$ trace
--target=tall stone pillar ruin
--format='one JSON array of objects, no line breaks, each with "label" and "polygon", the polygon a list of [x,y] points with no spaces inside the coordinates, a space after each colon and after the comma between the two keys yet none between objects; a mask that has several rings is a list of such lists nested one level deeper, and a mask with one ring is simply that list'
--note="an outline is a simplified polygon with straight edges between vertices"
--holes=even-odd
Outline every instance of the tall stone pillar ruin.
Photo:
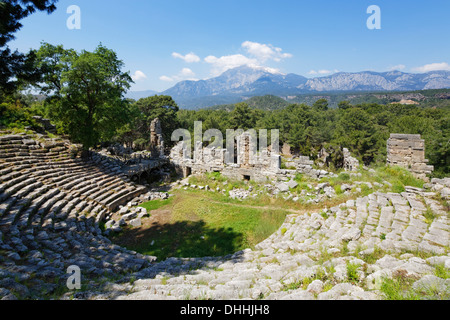
[{"label": "tall stone pillar ruin", "polygon": [[417,134],[391,134],[387,144],[387,165],[397,165],[407,169],[413,173],[416,177],[427,180],[426,175],[431,174],[435,167],[428,165],[428,161],[425,157],[425,140],[421,139],[421,136]]},{"label": "tall stone pillar ruin", "polygon": [[163,156],[164,154],[164,141],[162,133],[161,123],[159,119],[157,118],[151,122],[150,127],[150,151],[152,152],[152,156],[156,157]]}]

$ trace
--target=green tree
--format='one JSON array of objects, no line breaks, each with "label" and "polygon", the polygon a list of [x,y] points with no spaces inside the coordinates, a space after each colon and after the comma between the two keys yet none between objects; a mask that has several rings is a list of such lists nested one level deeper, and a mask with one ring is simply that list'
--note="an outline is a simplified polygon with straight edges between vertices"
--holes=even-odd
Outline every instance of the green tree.
[{"label": "green tree", "polygon": [[236,104],[234,109],[230,114],[230,121],[231,129],[241,129],[245,130],[249,129],[254,128],[256,123],[255,119],[253,115],[253,110],[245,102],[241,102]]},{"label": "green tree", "polygon": [[177,117],[177,113],[179,108],[175,101],[170,96],[162,95],[157,95],[140,99],[135,103],[140,112],[140,116],[136,124],[137,135],[139,140],[143,146],[150,142],[150,125],[153,120],[157,118],[161,121],[161,126],[165,143],[166,146],[171,146],[171,138],[172,132],[180,127]]},{"label": "green tree", "polygon": [[86,151],[100,142],[110,140],[115,133],[117,129],[129,121],[129,110],[128,101],[122,97],[130,86],[132,80],[129,74],[121,71],[124,64],[117,56],[115,52],[101,45],[96,48],[94,52],[83,51],[79,53],[73,50],[66,50],[61,46],[55,46],[44,43],[37,53],[36,66],[42,73],[41,83],[40,87],[42,92],[49,95],[48,101],[49,113],[64,131],[69,134],[73,141],[81,143]]},{"label": "green tree", "polygon": [[342,101],[338,103],[338,108],[341,109],[345,110],[350,108],[352,107],[350,102],[348,101]]},{"label": "green tree", "polygon": [[360,108],[352,107],[353,108],[341,110],[341,114],[334,134],[334,140],[342,146],[348,148],[362,157],[363,161],[368,165],[375,158],[377,150],[376,133],[377,130],[374,122],[371,116],[366,112]]},{"label": "green tree", "polygon": [[33,56],[33,54],[25,55],[16,51],[12,52],[6,44],[15,38],[14,33],[18,31],[22,26],[20,21],[36,11],[45,11],[50,14],[56,9],[55,4],[58,0],[2,0],[0,3],[0,95],[12,94],[17,88],[22,77],[27,77],[33,70],[28,62]]},{"label": "green tree", "polygon": [[318,99],[313,105],[313,108],[319,111],[324,111],[328,110],[328,100],[323,98],[322,99]]}]

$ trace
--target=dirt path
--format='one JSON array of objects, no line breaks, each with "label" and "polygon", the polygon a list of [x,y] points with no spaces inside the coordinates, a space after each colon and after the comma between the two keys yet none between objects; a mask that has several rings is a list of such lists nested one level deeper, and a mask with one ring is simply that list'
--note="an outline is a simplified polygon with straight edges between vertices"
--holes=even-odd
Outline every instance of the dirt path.
[{"label": "dirt path", "polygon": [[215,201],[212,200],[211,203],[219,204],[224,205],[240,207],[255,209],[262,210],[281,210],[289,212],[296,214],[306,214],[306,213],[314,211],[315,210],[311,210],[305,209],[299,210],[287,208],[278,208],[274,206],[255,206],[242,204],[230,203]]}]

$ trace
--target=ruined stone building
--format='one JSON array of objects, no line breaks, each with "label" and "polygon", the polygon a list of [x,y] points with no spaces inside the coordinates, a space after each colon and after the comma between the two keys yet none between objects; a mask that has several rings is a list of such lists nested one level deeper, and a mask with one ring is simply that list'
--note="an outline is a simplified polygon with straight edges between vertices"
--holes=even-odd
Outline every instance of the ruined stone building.
[{"label": "ruined stone building", "polygon": [[277,154],[273,154],[267,149],[256,152],[256,147],[252,144],[252,140],[248,132],[236,137],[235,151],[235,155],[230,155],[228,150],[223,148],[209,147],[203,148],[201,141],[196,142],[192,160],[189,156],[188,147],[184,141],[178,143],[171,151],[170,158],[172,162],[179,171],[185,177],[191,174],[210,172],[220,172],[225,176],[239,180],[251,180],[263,182],[280,174],[281,162],[281,156]]},{"label": "ruined stone building", "polygon": [[420,135],[410,134],[391,134],[387,144],[387,165],[398,165],[411,171],[418,178],[426,179],[426,175],[431,174],[434,169],[433,165],[428,165],[428,161],[425,157],[425,142]]},{"label": "ruined stone building", "polygon": [[344,170],[349,171],[358,171],[359,165],[359,160],[352,156],[351,155],[350,151],[346,148],[343,148],[343,154],[344,158],[343,163]]},{"label": "ruined stone building", "polygon": [[150,146],[149,151],[152,152],[152,156],[156,157],[163,156],[164,154],[164,141],[162,133],[161,123],[159,119],[157,118],[151,122],[150,127]]},{"label": "ruined stone building", "polygon": [[170,159],[180,174],[186,177],[191,174],[211,172],[219,172],[224,176],[239,180],[250,180],[258,182],[265,182],[268,180],[284,180],[295,177],[296,173],[302,173],[315,178],[321,178],[330,174],[324,170],[317,170],[313,168],[313,162],[307,157],[290,158],[286,165],[287,169],[282,169],[281,160],[281,155],[271,152],[271,148],[264,148],[258,151],[249,133],[245,133],[237,137],[235,147],[235,157],[230,162],[230,155],[226,149],[210,147],[202,148],[202,142],[197,142],[192,159],[185,142],[181,141],[171,150]]}]

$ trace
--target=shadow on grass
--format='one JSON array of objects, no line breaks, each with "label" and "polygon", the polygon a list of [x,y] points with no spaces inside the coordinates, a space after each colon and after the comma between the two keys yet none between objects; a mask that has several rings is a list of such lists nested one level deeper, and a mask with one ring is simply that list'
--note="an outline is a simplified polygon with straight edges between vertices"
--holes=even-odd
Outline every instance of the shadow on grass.
[{"label": "shadow on grass", "polygon": [[209,228],[203,220],[198,221],[183,221],[167,224],[153,224],[150,228],[126,229],[121,235],[114,237],[114,242],[131,250],[147,255],[156,256],[160,262],[170,257],[183,258],[218,257],[233,254],[240,250],[244,249],[245,239],[243,234],[236,232],[231,228]]}]

